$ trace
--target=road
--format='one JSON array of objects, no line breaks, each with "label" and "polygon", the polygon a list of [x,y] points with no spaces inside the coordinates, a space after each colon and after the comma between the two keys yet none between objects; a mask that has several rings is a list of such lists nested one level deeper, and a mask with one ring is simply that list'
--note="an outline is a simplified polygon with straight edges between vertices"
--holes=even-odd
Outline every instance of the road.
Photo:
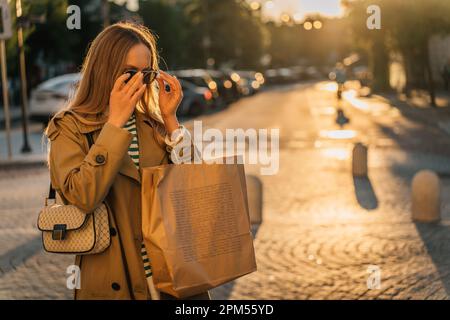
[{"label": "road", "polygon": [[[205,127],[224,129],[229,128],[280,128],[280,167],[276,175],[260,175],[260,165],[246,165],[246,173],[260,176],[263,183],[264,200],[263,223],[254,230],[258,271],[213,290],[212,297],[217,299],[448,299],[450,294],[450,138],[445,132],[435,127],[409,119],[383,101],[371,99],[360,99],[347,91],[344,101],[337,103],[331,83],[319,82],[277,87],[239,101],[223,111],[198,118]],[[0,298],[69,299],[72,293],[65,287],[66,269],[72,262],[72,256],[63,257],[41,252],[39,234],[35,228],[37,214],[47,190],[48,173],[45,167],[0,171],[0,213],[2,217],[0,225]],[[414,173],[423,168],[433,169],[440,174],[442,187],[442,222],[430,225],[412,223],[410,216],[410,183]],[[351,177],[351,149],[356,140],[369,144],[369,175],[367,179]],[[380,288],[367,288],[368,266],[376,266],[380,271]],[[335,124],[337,106],[342,108],[350,121],[342,130]],[[186,125],[190,127],[193,121],[187,121]]]}]

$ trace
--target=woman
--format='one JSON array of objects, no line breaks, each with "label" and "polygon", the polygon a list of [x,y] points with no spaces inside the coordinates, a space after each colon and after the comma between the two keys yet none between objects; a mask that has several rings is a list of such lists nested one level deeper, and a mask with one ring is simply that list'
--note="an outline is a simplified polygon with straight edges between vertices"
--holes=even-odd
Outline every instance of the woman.
[{"label": "woman", "polygon": [[[82,67],[82,77],[74,97],[67,107],[52,118],[45,132],[50,142],[48,162],[52,184],[62,203],[75,205],[88,213],[105,201],[110,208],[111,246],[100,254],[77,256],[75,262],[80,268],[81,288],[74,291],[74,299],[174,299],[174,297],[154,290],[150,266],[143,243],[141,228],[140,168],[184,161],[180,157],[169,153],[180,139],[190,138],[189,132],[177,122],[176,111],[182,97],[182,89],[177,79],[158,69],[158,57],[154,38],[148,29],[139,25],[128,23],[118,23],[103,30],[92,43]],[[210,293],[206,292],[189,298],[196,299],[209,299]],[[92,133],[95,142],[89,150],[87,133]]]}]

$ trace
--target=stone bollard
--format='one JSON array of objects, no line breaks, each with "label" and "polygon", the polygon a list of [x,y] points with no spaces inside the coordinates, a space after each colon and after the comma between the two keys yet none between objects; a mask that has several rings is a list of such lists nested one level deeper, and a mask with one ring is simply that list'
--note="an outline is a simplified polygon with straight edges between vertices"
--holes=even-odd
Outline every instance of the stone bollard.
[{"label": "stone bollard", "polygon": [[440,194],[440,183],[438,175],[434,172],[430,170],[420,170],[414,177],[412,181],[412,220],[419,222],[435,222],[440,220],[440,209],[441,205]]},{"label": "stone bollard", "polygon": [[247,192],[249,211],[250,220],[251,224],[262,224],[262,184],[261,180],[257,177],[252,175],[246,175]]},{"label": "stone bollard", "polygon": [[368,167],[367,163],[368,159],[367,153],[368,155],[368,148],[363,144],[358,142],[355,145],[352,152],[352,172],[353,176],[359,177],[363,177],[367,176],[368,172]]}]

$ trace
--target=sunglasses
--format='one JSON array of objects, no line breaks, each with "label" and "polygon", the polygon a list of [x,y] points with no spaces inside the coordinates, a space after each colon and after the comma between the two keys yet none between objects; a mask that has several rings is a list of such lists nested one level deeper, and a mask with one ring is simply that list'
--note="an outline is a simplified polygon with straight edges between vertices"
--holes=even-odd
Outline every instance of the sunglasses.
[{"label": "sunglasses", "polygon": [[[148,69],[140,71],[144,74],[143,75],[143,83],[148,85],[154,81],[159,73],[159,71],[151,69]],[[134,69],[130,69],[125,71],[124,74],[129,73],[130,75],[130,77],[124,82],[127,83],[131,80],[131,78],[139,72],[139,70]]]}]

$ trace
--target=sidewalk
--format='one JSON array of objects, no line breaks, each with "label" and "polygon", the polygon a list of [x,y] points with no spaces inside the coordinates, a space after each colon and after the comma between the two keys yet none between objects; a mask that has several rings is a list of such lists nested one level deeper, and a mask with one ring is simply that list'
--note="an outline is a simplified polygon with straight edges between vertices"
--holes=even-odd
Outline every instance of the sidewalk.
[{"label": "sidewalk", "polygon": [[[9,107],[11,124],[13,127],[15,123],[20,123],[22,115],[21,109],[20,106],[13,105]],[[0,129],[4,131],[5,125],[4,107],[2,104],[0,107]]]},{"label": "sidewalk", "polygon": [[42,125],[38,123],[29,123],[29,130],[28,138],[31,149],[31,153],[22,153],[21,151],[23,144],[23,134],[21,125],[15,125],[11,130],[11,143],[12,155],[10,159],[8,156],[8,151],[6,131],[3,128],[0,132],[0,169],[26,166],[37,166],[44,165],[46,160],[46,140],[43,136]]},{"label": "sidewalk", "polygon": [[373,95],[372,98],[380,100],[398,109],[404,117],[438,128],[450,135],[450,94],[438,91],[436,100],[437,104],[437,107],[431,107],[429,103],[429,99],[427,95],[422,93],[413,92],[412,96],[408,98],[404,95],[399,95],[392,93],[377,95]]},{"label": "sidewalk", "polygon": [[[450,172],[450,155],[429,151],[429,145],[438,143],[439,138],[450,140],[442,131],[421,123],[413,123],[395,108],[371,98],[361,101],[366,103],[366,109],[358,109],[343,105],[351,120],[344,133],[354,131],[357,139],[369,136],[373,144],[369,156],[369,175],[365,178],[353,178],[351,152],[353,143],[348,139],[337,139],[321,134],[335,132],[335,92],[312,86],[305,86],[286,91],[282,89],[268,92],[245,99],[219,113],[202,117],[204,128],[216,128],[223,132],[229,128],[280,128],[279,172],[274,175],[259,175],[263,163],[245,166],[246,174],[259,176],[263,183],[263,221],[256,231],[254,242],[258,271],[212,290],[213,299],[245,300],[262,299],[333,299],[450,299],[450,180],[447,175],[441,179],[442,201],[441,222],[434,224],[412,223],[411,218],[411,181],[418,170],[426,168],[439,172]],[[40,244],[40,235],[35,226],[39,210],[48,191],[49,175],[45,166],[35,168],[0,171],[0,299],[72,299],[72,291],[67,289],[67,267],[73,263],[73,256],[61,256],[44,252]],[[373,279],[369,268],[378,267],[380,272],[380,289],[368,287],[369,277]],[[405,139],[415,145],[404,145]]]}]

